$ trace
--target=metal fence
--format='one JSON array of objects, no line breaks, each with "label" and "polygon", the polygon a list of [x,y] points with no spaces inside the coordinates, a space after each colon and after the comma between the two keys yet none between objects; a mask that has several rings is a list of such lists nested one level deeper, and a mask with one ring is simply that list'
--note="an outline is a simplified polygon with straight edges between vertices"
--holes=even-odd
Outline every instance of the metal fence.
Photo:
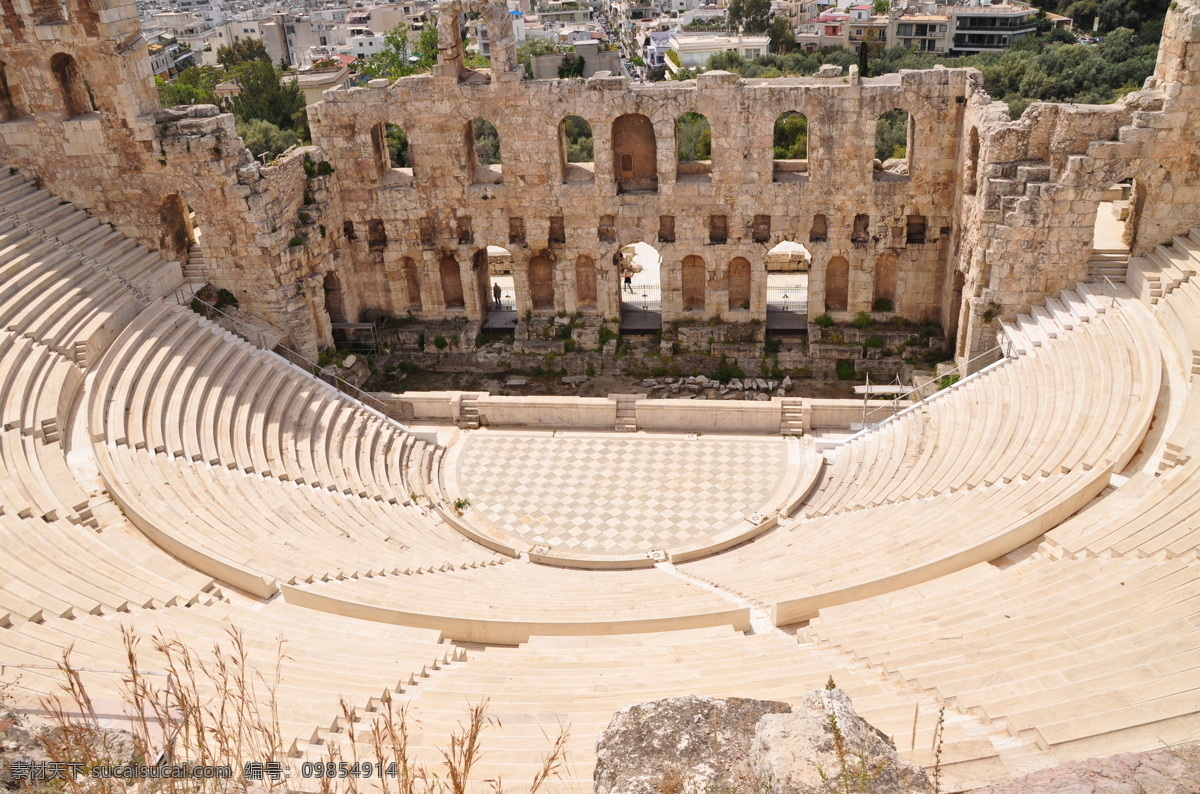
[{"label": "metal fence", "polygon": [[622,282],[621,301],[622,305],[629,308],[645,311],[661,311],[661,285],[656,284],[650,285],[634,285],[627,287]]},{"label": "metal fence", "polygon": [[488,296],[489,308],[493,310],[508,311],[516,311],[515,292],[512,287],[506,288],[502,287],[499,300],[498,302],[495,297],[494,284],[490,289]]},{"label": "metal fence", "polygon": [[771,311],[788,311],[798,313],[806,313],[808,308],[807,291],[802,285],[768,285],[767,290],[767,309]]}]

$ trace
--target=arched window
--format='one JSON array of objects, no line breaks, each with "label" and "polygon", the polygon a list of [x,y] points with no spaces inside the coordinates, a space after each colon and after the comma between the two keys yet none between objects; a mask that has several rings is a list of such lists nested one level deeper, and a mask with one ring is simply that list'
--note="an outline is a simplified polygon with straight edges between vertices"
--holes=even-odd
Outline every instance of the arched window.
[{"label": "arched window", "polygon": [[465,302],[459,263],[451,255],[442,255],[439,264],[439,270],[444,302],[446,308],[465,307]]},{"label": "arched window", "polygon": [[646,116],[639,114],[626,114],[614,119],[612,133],[614,164],[619,192],[657,191],[657,161],[656,138],[652,123]]},{"label": "arched window", "polygon": [[796,111],[787,111],[779,116],[774,123],[773,136],[773,182],[808,182],[808,153],[809,125],[806,116]]},{"label": "arched window", "polygon": [[964,192],[972,195],[977,192],[980,148],[979,135],[976,127],[972,127],[969,132],[967,158],[964,176]]},{"label": "arched window", "polygon": [[830,311],[846,311],[848,306],[848,291],[849,263],[844,257],[836,256],[831,259],[826,267],[825,302],[825,310]]},{"label": "arched window", "polygon": [[741,256],[730,261],[728,273],[728,309],[749,309],[751,296],[751,266],[749,261]]},{"label": "arched window", "polygon": [[534,309],[543,310],[554,310],[555,304],[553,273],[553,263],[548,257],[542,254],[538,254],[531,258],[528,270],[528,275],[530,298]]},{"label": "arched window", "polygon": [[675,125],[677,164],[677,182],[709,182],[711,174],[711,161],[712,133],[710,124],[704,115],[694,112],[686,112],[678,118]]},{"label": "arched window", "polygon": [[50,65],[58,86],[66,118],[70,119],[92,111],[93,107],[76,60],[70,54],[58,53],[51,58]]},{"label": "arched window", "polygon": [[420,281],[415,261],[409,257],[404,257],[401,261],[401,272],[405,293],[405,299],[408,309],[414,311],[420,311],[423,305],[420,288]]},{"label": "arched window", "polygon": [[905,109],[893,108],[880,115],[876,123],[875,150],[876,167],[874,179],[882,181],[908,179],[911,169],[912,150],[915,143],[913,139],[913,119]]},{"label": "arched window", "polygon": [[392,171],[411,177],[413,173],[409,141],[407,135],[399,126],[387,122],[383,122],[372,127],[372,140],[381,173]]},{"label": "arched window", "polygon": [[895,310],[895,306],[897,287],[897,259],[892,253],[884,253],[876,262],[874,273],[874,292],[872,310],[876,312],[891,312]]},{"label": "arched window", "polygon": [[824,214],[815,214],[812,225],[810,228],[809,239],[809,243],[823,243],[828,241],[828,228],[827,219]]},{"label": "arched window", "polygon": [[159,211],[162,228],[160,239],[161,248],[168,257],[182,261],[186,259],[191,246],[195,241],[190,214],[186,202],[177,194],[168,195],[160,204]]},{"label": "arched window", "polygon": [[22,115],[8,83],[6,68],[6,64],[0,61],[0,122],[7,121]]},{"label": "arched window", "polygon": [[696,255],[687,255],[682,261],[681,269],[683,310],[688,311],[705,309],[705,285],[706,279],[705,264],[702,258]]},{"label": "arched window", "polygon": [[595,267],[592,259],[586,255],[581,255],[577,258],[575,267],[576,281],[576,291],[577,303],[579,307],[595,308],[597,293]]},{"label": "arched window", "polygon": [[502,169],[501,140],[495,125],[483,118],[475,118],[465,126],[465,140],[469,170],[474,184],[500,184],[503,180]]},{"label": "arched window", "polygon": [[565,183],[582,183],[594,181],[594,143],[592,129],[589,123],[579,116],[568,115],[559,124],[560,155],[563,169],[563,179]]}]

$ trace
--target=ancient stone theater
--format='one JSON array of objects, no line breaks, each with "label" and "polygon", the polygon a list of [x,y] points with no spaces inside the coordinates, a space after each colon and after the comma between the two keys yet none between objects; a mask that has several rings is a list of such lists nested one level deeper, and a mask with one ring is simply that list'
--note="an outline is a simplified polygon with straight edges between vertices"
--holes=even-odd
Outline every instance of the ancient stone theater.
[{"label": "ancient stone theater", "polygon": [[[265,166],[244,147],[231,116],[210,105],[161,108],[133,1],[0,0],[0,550],[0,682],[16,709],[44,717],[61,698],[63,649],[103,726],[129,725],[127,632],[138,635],[136,678],[167,700],[182,686],[171,671],[184,644],[202,655],[236,637],[260,681],[257,699],[274,713],[274,760],[294,763],[371,757],[380,724],[405,707],[408,758],[437,772],[469,705],[489,701],[472,787],[532,782],[562,725],[566,757],[542,790],[591,791],[598,732],[626,705],[688,693],[797,702],[831,678],[909,762],[938,770],[941,791],[964,791],[1077,759],[1200,741],[1200,395],[1200,189],[1200,0],[1172,3],[1154,76],[1112,106],[1035,103],[1014,121],[973,69],[937,68],[863,79],[854,69],[805,78],[747,79],[716,70],[684,82],[639,85],[603,72],[589,78],[526,80],[510,35],[493,35],[490,69],[467,69],[456,14],[471,10],[503,30],[504,3],[443,3],[434,73],[329,90],[308,112],[312,141]],[[663,346],[692,329],[762,347],[771,251],[786,241],[807,250],[808,314],[842,325],[881,306],[912,325],[937,325],[962,379],[869,422],[856,404],[783,396],[709,403],[632,394],[574,398],[450,392],[366,395],[336,388],[303,363],[333,345],[336,329],[395,318],[479,334],[492,301],[489,246],[509,254],[518,335],[569,316],[585,351],[620,333],[623,248],[645,242],[660,253]],[[870,129],[894,108],[909,114],[904,160],[877,162]],[[789,111],[808,119],[807,160],[775,160],[773,126]],[[711,126],[711,160],[679,161],[676,120],[700,112]],[[247,322],[232,330],[191,302],[198,284],[229,292]],[[563,120],[574,115],[592,129],[594,162],[568,159]],[[476,158],[474,119],[491,121],[502,145],[498,164]],[[388,124],[408,135],[412,165],[392,167]],[[155,737],[177,736],[173,708],[160,709]]]}]

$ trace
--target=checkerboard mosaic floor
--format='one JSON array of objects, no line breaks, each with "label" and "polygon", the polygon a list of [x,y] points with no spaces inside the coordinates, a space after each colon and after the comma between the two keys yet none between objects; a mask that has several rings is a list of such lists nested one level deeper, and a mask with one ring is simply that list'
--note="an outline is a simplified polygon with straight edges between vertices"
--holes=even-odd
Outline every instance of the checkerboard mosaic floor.
[{"label": "checkerboard mosaic floor", "polygon": [[453,473],[460,490],[470,498],[471,505],[499,529],[558,550],[592,554],[627,554],[675,547],[730,528],[763,506],[782,478],[787,464],[784,439],[574,434],[556,435],[477,431],[460,438],[463,447]]}]

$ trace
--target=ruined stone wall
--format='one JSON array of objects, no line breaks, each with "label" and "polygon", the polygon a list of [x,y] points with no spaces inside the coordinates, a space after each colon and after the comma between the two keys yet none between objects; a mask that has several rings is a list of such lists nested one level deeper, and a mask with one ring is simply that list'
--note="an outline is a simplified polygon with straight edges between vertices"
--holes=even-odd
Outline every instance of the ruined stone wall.
[{"label": "ruined stone wall", "polygon": [[[765,254],[779,241],[797,241],[811,249],[810,315],[823,312],[825,265],[838,255],[849,261],[849,299],[841,319],[872,308],[875,263],[887,253],[897,260],[897,312],[913,319],[939,319],[954,216],[954,194],[963,106],[972,84],[967,70],[935,69],[859,81],[853,77],[749,81],[715,71],[689,83],[636,86],[618,78],[473,83],[429,75],[371,83],[370,87],[330,92],[309,112],[314,139],[337,168],[343,209],[358,239],[350,242],[347,279],[357,287],[356,305],[397,313],[419,304],[418,316],[437,319],[458,315],[480,320],[487,299],[479,293],[478,252],[490,244],[512,251],[520,314],[582,311],[615,318],[619,311],[619,287],[615,253],[638,240],[655,246],[663,256],[663,317],[666,322],[684,318],[682,262],[691,255],[703,259],[706,290],[698,317],[740,322],[765,317]],[[636,140],[633,155],[653,158],[657,189],[622,191],[614,153],[623,143],[613,138],[615,122],[628,114],[642,114],[653,126],[655,152]],[[895,107],[907,109],[915,120],[909,177],[873,171],[874,122],[880,114]],[[802,182],[773,182],[773,124],[787,110],[803,112],[809,121],[808,179]],[[712,129],[712,164],[676,163],[675,122],[686,112],[705,113]],[[564,167],[558,126],[566,115],[578,115],[592,125],[595,165],[581,180],[578,167]],[[489,170],[474,166],[465,131],[475,116],[493,121],[501,139],[502,167]],[[411,175],[387,167],[371,130],[385,122],[401,126],[410,141]],[[727,269],[737,256],[752,262],[750,308],[729,307]],[[530,263],[540,256],[553,262],[553,306],[536,307],[529,293]],[[440,264],[447,256],[457,263],[465,294],[461,308],[444,305]],[[597,282],[595,307],[580,305],[576,262],[582,255],[594,262]],[[404,261],[416,264],[421,282],[418,301],[395,276]],[[924,242],[909,242],[905,229],[908,215],[923,215],[928,233]],[[725,215],[728,236],[724,243],[711,242],[710,218]],[[818,213],[827,219],[828,241],[810,243],[810,230]],[[372,246],[364,231],[371,221],[382,222],[387,244]],[[857,215],[867,215],[867,240],[850,240]],[[558,217],[564,234],[556,241],[551,226]]]},{"label": "ruined stone wall", "polygon": [[976,129],[981,144],[977,167],[964,159],[961,225],[964,235],[950,283],[962,284],[966,300],[958,327],[957,354],[970,357],[995,346],[994,318],[1025,312],[1052,293],[1088,279],[1094,225],[1101,197],[1111,184],[1133,178],[1133,204],[1125,238],[1134,257],[1200,224],[1200,1],[1174,2],[1167,18],[1156,71],[1143,88],[1114,105],[1034,104],[1018,120],[1010,121],[1003,107],[978,94],[969,105],[963,132],[968,141]]},{"label": "ruined stone wall", "polygon": [[160,109],[134,3],[121,1],[72,0],[63,19],[36,25],[60,6],[23,0],[0,0],[0,62],[10,102],[0,107],[0,163],[15,168],[132,237],[179,260],[187,257],[164,208],[172,202],[193,209],[204,249],[213,266],[207,276],[215,285],[233,290],[243,307],[282,328],[291,345],[312,356],[331,338],[321,305],[320,274],[330,259],[329,246],[313,243],[294,249],[289,247],[305,192],[321,191],[320,183],[309,187],[302,152],[275,168],[260,168],[235,133],[233,117],[207,105],[172,112]]}]

